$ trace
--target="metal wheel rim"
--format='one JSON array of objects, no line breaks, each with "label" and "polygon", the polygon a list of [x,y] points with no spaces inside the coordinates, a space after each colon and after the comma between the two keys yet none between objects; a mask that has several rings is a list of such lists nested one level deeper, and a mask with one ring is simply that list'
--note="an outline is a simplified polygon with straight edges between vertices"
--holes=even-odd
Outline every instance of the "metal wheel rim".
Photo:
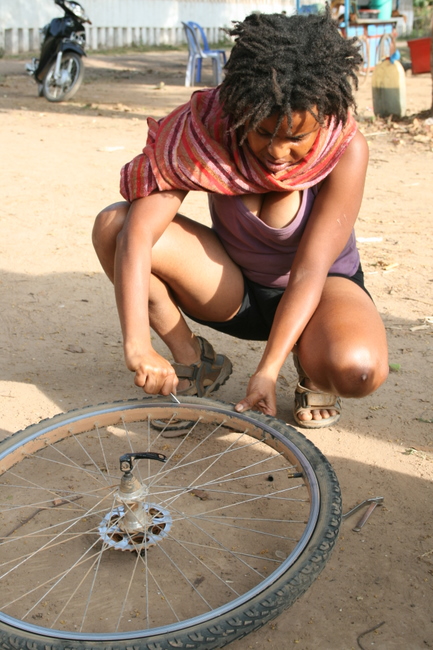
[{"label": "metal wheel rim", "polygon": [[[196,411],[210,411],[223,415],[238,417],[243,421],[259,426],[285,445],[301,465],[307,479],[310,496],[310,512],[307,524],[301,538],[289,556],[265,579],[239,597],[205,613],[176,623],[152,628],[123,632],[99,633],[83,633],[43,627],[17,619],[0,611],[0,622],[24,631],[43,636],[74,641],[117,641],[161,635],[199,625],[230,612],[235,608],[247,602],[262,592],[284,574],[302,553],[311,538],[316,525],[320,509],[320,490],[316,476],[308,459],[298,447],[277,430],[264,422],[259,422],[247,414],[236,414],[223,408],[209,406],[182,402],[178,407],[182,409],[191,408]],[[170,402],[163,401],[149,403],[123,403],[105,408],[97,407],[91,411],[62,420],[62,427],[78,422],[85,421],[94,416],[121,411],[145,411],[151,408],[173,406]],[[24,440],[27,442],[59,428],[59,423],[47,423],[47,427],[39,429]],[[18,442],[5,453],[0,454],[0,461],[24,444],[24,442]]]},{"label": "metal wheel rim", "polygon": [[[75,66],[75,74],[71,73],[70,78],[70,83],[66,85],[56,85],[54,78],[54,67],[49,71],[47,79],[47,85],[48,93],[52,99],[57,99],[62,96],[68,93],[75,84],[77,80],[79,71],[78,67],[74,59],[72,57],[72,65]],[[61,70],[64,69],[64,63],[62,62]],[[70,60],[68,57],[67,64]],[[53,88],[55,92],[51,92]]]}]

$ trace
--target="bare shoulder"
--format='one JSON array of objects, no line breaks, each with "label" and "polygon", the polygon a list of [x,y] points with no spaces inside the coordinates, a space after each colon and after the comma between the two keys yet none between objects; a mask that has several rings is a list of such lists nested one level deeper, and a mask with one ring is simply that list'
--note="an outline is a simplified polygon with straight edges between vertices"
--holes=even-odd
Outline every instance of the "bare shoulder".
[{"label": "bare shoulder", "polygon": [[368,145],[363,134],[357,131],[347,147],[344,153],[331,173],[328,178],[330,183],[335,179],[339,182],[348,177],[352,179],[357,178],[365,178],[368,163],[369,153]]},{"label": "bare shoulder", "polygon": [[369,151],[368,145],[365,137],[358,129],[347,147],[343,158],[351,159],[366,163],[368,161]]},{"label": "bare shoulder", "polygon": [[344,152],[337,164],[324,181],[320,193],[322,199],[329,198],[341,201],[346,197],[355,205],[357,199],[361,200],[364,189],[365,180],[367,171],[369,154],[368,144],[363,134],[357,131]]}]

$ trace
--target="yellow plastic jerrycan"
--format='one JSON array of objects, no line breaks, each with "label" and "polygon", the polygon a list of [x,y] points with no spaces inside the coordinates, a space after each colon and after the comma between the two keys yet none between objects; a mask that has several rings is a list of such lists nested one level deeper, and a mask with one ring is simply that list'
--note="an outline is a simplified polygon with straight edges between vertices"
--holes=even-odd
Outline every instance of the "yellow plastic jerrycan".
[{"label": "yellow plastic jerrycan", "polygon": [[406,90],[405,71],[398,59],[399,55],[398,50],[394,55],[375,66],[372,77],[373,110],[376,116],[385,117],[392,115],[396,117],[403,117],[406,112]]}]

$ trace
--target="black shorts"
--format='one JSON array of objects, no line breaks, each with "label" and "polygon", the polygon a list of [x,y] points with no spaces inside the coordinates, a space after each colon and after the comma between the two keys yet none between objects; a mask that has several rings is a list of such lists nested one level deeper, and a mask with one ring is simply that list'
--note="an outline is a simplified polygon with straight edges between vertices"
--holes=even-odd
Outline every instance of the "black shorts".
[{"label": "black shorts", "polygon": [[[221,332],[240,339],[264,341],[268,340],[277,307],[284,292],[284,288],[265,287],[250,280],[244,276],[244,295],[241,307],[236,315],[227,322],[204,321],[186,314],[192,320]],[[340,273],[329,273],[327,277],[344,277],[352,281],[361,288],[371,297],[364,285],[364,275],[360,264],[354,275],[350,277]]]}]

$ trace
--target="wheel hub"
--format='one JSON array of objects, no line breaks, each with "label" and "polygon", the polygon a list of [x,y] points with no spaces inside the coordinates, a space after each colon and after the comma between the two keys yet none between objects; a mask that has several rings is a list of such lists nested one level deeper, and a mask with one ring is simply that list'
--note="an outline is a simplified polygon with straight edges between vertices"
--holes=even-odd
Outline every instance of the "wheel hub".
[{"label": "wheel hub", "polygon": [[62,69],[58,77],[56,75],[56,84],[59,86],[65,87],[70,85],[71,83],[71,76],[68,70],[66,69]]},{"label": "wheel hub", "polygon": [[165,462],[166,456],[150,452],[140,452],[133,454],[125,454],[120,457],[120,468],[123,473],[117,494],[116,499],[120,504],[107,513],[98,528],[101,539],[107,545],[117,550],[141,552],[153,546],[167,536],[172,524],[172,519],[168,510],[157,504],[147,502],[148,494],[147,486],[140,483],[132,472],[132,460],[145,458]]},{"label": "wheel hub", "polygon": [[[122,505],[115,508],[104,517],[99,527],[99,534],[104,543],[114,549],[124,551],[133,551],[140,552],[147,549],[161,541],[167,536],[172,524],[172,519],[170,513],[159,505],[147,503],[138,504],[137,512],[132,511],[136,519],[136,526],[134,530],[125,530],[125,519],[129,506]],[[140,527],[140,519],[145,520]]]}]

